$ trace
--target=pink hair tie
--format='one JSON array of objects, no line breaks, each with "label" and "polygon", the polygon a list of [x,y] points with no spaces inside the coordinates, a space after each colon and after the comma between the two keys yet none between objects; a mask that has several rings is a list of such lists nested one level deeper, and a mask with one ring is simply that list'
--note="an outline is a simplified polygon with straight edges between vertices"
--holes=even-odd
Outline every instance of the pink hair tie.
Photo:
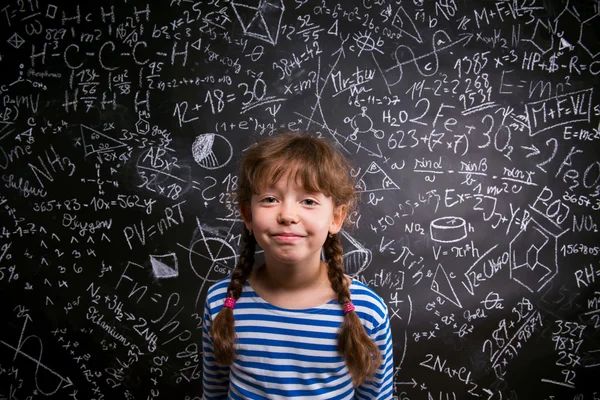
[{"label": "pink hair tie", "polygon": [[224,305],[224,307],[227,307],[231,309],[234,309],[236,302],[236,300],[235,299],[231,297],[227,297],[225,300]]},{"label": "pink hair tie", "polygon": [[352,302],[349,302],[345,304],[344,309],[344,313],[348,313],[354,311],[355,309],[355,307]]}]

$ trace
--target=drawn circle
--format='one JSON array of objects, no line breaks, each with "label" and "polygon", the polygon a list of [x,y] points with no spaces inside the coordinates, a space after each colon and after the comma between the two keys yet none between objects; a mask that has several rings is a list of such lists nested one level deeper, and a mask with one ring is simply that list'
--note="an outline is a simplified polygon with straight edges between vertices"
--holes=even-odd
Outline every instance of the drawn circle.
[{"label": "drawn circle", "polygon": [[444,243],[450,243],[457,242],[467,237],[466,222],[463,218],[459,217],[447,216],[449,217],[442,217],[432,221],[430,225],[430,234],[433,241]]},{"label": "drawn circle", "polygon": [[363,133],[367,132],[371,130],[373,126],[373,122],[372,121],[368,116],[363,113],[355,115],[351,122],[351,125],[355,132]]},{"label": "drawn circle", "polygon": [[189,261],[193,271],[200,278],[208,282],[215,282],[230,275],[231,272],[235,267],[237,263],[237,255],[232,247],[224,239],[208,237],[195,241],[192,245],[189,252]]},{"label": "drawn circle", "polygon": [[355,42],[357,46],[358,47],[359,47],[361,52],[364,51],[370,52],[374,50],[376,46],[375,40],[374,39],[370,37],[370,35],[361,34],[354,37]]},{"label": "drawn circle", "polygon": [[209,133],[197,136],[192,146],[192,153],[195,161],[204,168],[211,170],[220,168],[228,164],[231,159],[233,154],[233,150],[231,145],[227,139],[221,135]]}]

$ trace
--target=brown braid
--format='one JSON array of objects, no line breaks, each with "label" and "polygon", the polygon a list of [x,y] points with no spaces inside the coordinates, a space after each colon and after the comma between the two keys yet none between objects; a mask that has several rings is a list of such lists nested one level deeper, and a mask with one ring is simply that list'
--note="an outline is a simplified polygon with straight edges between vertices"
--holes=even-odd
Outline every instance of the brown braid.
[{"label": "brown braid", "polygon": [[[352,311],[346,314],[339,331],[338,346],[338,351],[344,355],[347,367],[352,377],[354,385],[358,386],[374,375],[382,360],[379,348],[367,334],[356,312]],[[328,277],[332,287],[337,294],[338,301],[343,305],[350,301],[350,291],[348,282],[345,277],[343,269],[343,250],[338,234],[328,237],[324,245],[324,252],[328,267]]]},{"label": "brown braid", "polygon": [[[231,365],[235,357],[235,351],[234,347],[236,339],[234,324],[234,320],[233,309],[224,306],[214,319],[211,329],[211,334],[213,338],[214,354],[217,362],[226,365]],[[243,287],[253,268],[256,244],[254,236],[245,227],[242,234],[243,245],[237,266],[231,273],[231,281],[227,290],[227,297],[232,297],[237,301],[241,295]]]}]

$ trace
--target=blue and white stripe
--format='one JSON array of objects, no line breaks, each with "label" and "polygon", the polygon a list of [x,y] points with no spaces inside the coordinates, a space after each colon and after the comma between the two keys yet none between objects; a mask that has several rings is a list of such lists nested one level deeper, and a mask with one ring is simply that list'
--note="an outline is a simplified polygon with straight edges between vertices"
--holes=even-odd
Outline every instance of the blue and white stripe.
[{"label": "blue and white stripe", "polygon": [[227,278],[217,282],[209,289],[205,305],[203,331],[203,381],[204,399],[336,399],[391,399],[393,390],[393,347],[387,307],[380,297],[370,288],[354,279],[350,287],[352,301],[366,331],[382,351],[383,362],[373,378],[357,388],[353,387],[351,378],[343,357],[337,351],[337,340],[339,327],[345,317],[342,308],[334,299],[323,306],[301,310],[294,310],[277,307],[266,302],[246,283],[234,310],[235,328],[238,339],[236,347],[236,359],[231,366],[223,366],[214,359],[212,340],[209,333],[212,322],[223,306],[230,280]]}]

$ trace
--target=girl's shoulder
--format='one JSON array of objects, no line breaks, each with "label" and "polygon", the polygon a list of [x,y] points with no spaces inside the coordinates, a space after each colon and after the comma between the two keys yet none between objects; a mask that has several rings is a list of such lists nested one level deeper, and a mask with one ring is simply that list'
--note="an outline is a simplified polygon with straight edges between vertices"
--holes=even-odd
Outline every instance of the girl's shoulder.
[{"label": "girl's shoulder", "polygon": [[371,322],[377,325],[384,323],[388,318],[388,310],[386,304],[379,294],[378,294],[369,286],[356,279],[352,279],[350,289],[352,302],[355,306],[360,315],[362,314],[369,317],[368,318]]},{"label": "girl's shoulder", "polygon": [[[377,326],[385,323],[388,319],[388,311],[385,301],[372,288],[356,279],[351,279],[350,290],[352,303],[353,303],[359,316],[363,322],[370,326]],[[206,298],[206,305],[210,314],[217,313],[222,307],[227,296],[227,289],[231,281],[230,277],[225,277],[211,284],[208,290]],[[250,291],[246,294],[252,297],[252,288],[244,286],[244,292]]]},{"label": "girl's shoulder", "polygon": [[213,306],[220,303],[221,304],[224,302],[227,295],[227,289],[231,280],[229,276],[212,283],[208,290],[206,298],[206,304],[209,306]]}]

